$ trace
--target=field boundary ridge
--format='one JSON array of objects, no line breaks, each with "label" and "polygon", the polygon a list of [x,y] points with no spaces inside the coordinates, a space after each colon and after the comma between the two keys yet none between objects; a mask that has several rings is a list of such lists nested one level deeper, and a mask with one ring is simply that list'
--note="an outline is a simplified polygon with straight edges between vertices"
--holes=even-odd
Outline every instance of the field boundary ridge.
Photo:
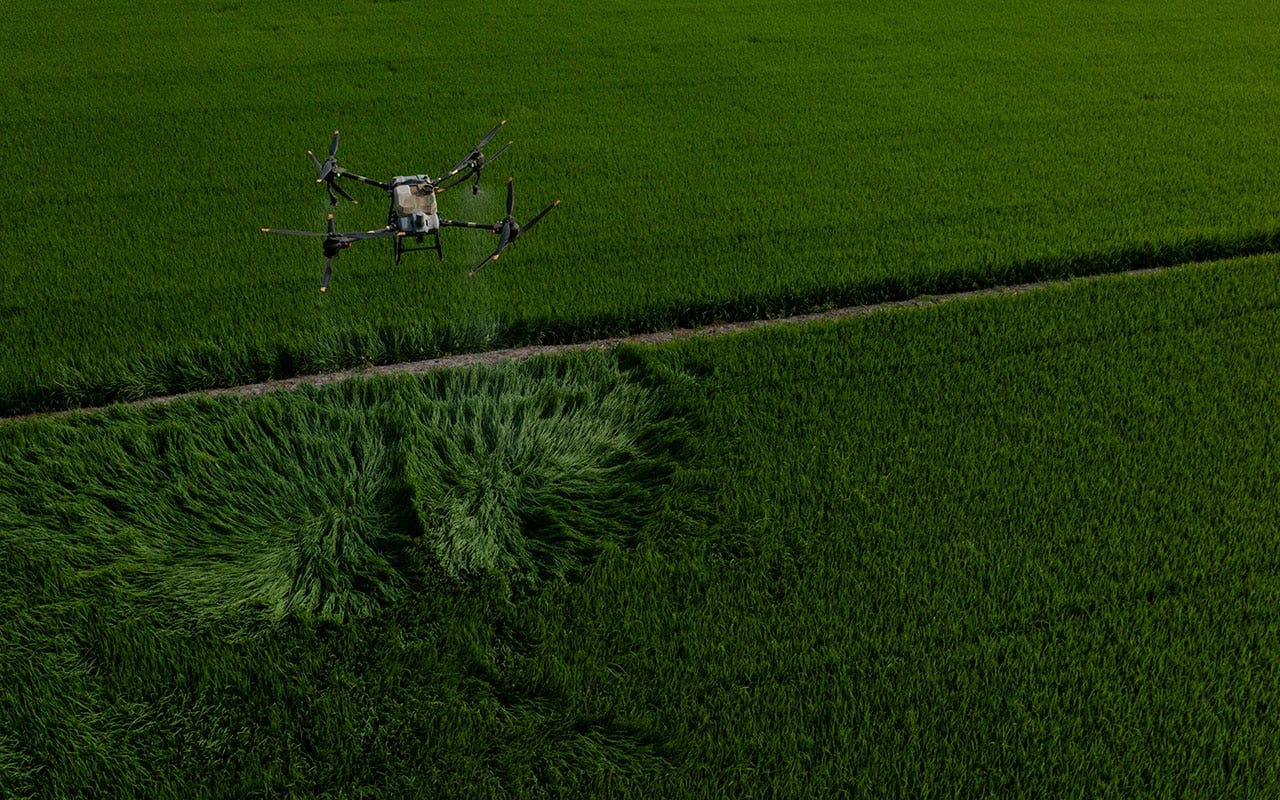
[{"label": "field boundary ridge", "polygon": [[[1006,284],[944,293],[922,294],[912,298],[860,304],[792,315],[733,321],[600,338],[581,342],[536,344],[454,354],[432,358],[377,365],[370,365],[323,373],[304,375],[226,387],[209,388],[83,407],[0,415],[0,422],[13,422],[31,419],[100,412],[119,407],[138,407],[201,398],[232,396],[251,397],[309,386],[317,387],[357,378],[427,373],[432,371],[524,361],[540,356],[594,350],[611,350],[627,344],[653,345],[693,337],[714,337],[745,332],[764,327],[792,326],[864,316],[887,311],[933,307],[952,302],[1026,293],[1039,290],[1107,279],[1144,277],[1204,262],[1195,261],[1161,266],[1147,266],[1120,271]],[[1219,261],[1235,260],[1249,256],[1241,255]]]}]

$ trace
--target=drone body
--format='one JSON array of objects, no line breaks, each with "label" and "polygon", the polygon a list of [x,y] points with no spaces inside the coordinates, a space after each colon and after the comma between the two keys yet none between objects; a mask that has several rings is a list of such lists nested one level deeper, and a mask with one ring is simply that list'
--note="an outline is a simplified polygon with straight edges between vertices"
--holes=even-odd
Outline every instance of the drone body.
[{"label": "drone body", "polygon": [[391,204],[387,224],[404,235],[413,235],[419,244],[423,244],[429,235],[433,238],[432,246],[404,247],[402,239],[397,238],[393,246],[393,262],[398,265],[404,252],[416,250],[435,250],[439,259],[444,259],[439,236],[441,221],[438,214],[436,196],[437,188],[427,175],[393,177],[387,189],[391,199]]},{"label": "drone body", "polygon": [[[398,265],[404,252],[434,250],[443,261],[440,233],[441,227],[458,227],[489,230],[500,237],[496,251],[470,271],[472,275],[492,260],[497,260],[504,249],[559,204],[558,200],[544,209],[522,227],[513,218],[514,193],[512,177],[507,179],[506,218],[492,224],[445,219],[438,215],[437,194],[474,178],[472,192],[478,193],[480,175],[485,166],[504,152],[512,142],[507,142],[498,152],[486,158],[482,150],[505,124],[505,119],[489,132],[471,152],[440,178],[433,180],[426,174],[395,176],[387,183],[348,171],[338,165],[336,155],[339,143],[339,132],[334,130],[327,159],[322,163],[310,150],[308,154],[317,171],[316,183],[325,183],[331,205],[337,205],[339,195],[353,203],[359,202],[338,183],[339,178],[353,180],[377,187],[388,194],[390,201],[387,225],[382,229],[357,233],[338,233],[330,213],[327,233],[261,228],[263,232],[281,234],[324,237],[325,270],[322,277],[321,292],[327,290],[333,259],[355,241],[370,238],[391,238],[393,242],[393,261]],[[421,247],[407,247],[404,243],[405,237],[412,237]]]},{"label": "drone body", "polygon": [[435,232],[441,226],[437,210],[436,189],[432,181],[425,174],[415,176],[399,176],[392,179],[389,190],[392,200],[392,204],[389,224],[393,224],[398,230],[408,234],[426,234]]}]

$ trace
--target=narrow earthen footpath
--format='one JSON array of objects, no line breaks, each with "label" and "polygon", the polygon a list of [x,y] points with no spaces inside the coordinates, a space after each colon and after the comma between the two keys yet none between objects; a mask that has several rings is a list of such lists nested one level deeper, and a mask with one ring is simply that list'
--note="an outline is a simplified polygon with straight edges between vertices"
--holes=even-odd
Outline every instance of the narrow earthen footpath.
[{"label": "narrow earthen footpath", "polygon": [[[151,397],[116,405],[140,406],[199,397],[232,396],[254,396],[272,392],[292,390],[304,385],[319,386],[359,377],[422,373],[443,369],[526,360],[536,356],[586,350],[612,349],[621,344],[656,344],[694,336],[720,336],[768,326],[795,325],[867,315],[887,310],[933,306],[953,301],[1029,292],[1039,289],[1121,276],[1134,277],[1168,271],[1178,266],[1139,269],[1087,277],[1008,285],[954,293],[922,296],[913,299],[847,307],[786,317],[722,323],[695,328],[668,330],[566,344],[535,345],[446,356],[432,359],[358,368],[330,373],[300,376],[252,384]],[[0,418],[9,421],[82,412],[100,411],[111,406],[99,406]]]}]

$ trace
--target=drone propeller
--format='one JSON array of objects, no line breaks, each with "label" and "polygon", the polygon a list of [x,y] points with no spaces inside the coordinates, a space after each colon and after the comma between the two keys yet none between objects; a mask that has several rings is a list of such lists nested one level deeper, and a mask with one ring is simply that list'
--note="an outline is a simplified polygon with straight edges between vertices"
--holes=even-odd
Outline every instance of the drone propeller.
[{"label": "drone propeller", "polygon": [[317,169],[317,176],[316,180],[318,183],[326,180],[337,167],[336,154],[339,143],[339,132],[335,130],[332,137],[328,156],[323,163],[318,160],[313,151],[309,150],[307,152],[313,163]]},{"label": "drone propeller", "polygon": [[549,212],[560,204],[560,200],[556,200],[537,214],[520,229],[525,232],[532,228]]},{"label": "drone propeller", "polygon": [[333,257],[329,257],[325,259],[325,264],[320,287],[321,293],[326,292],[331,278],[332,273]]},{"label": "drone propeller", "polygon": [[528,222],[522,226],[516,221],[513,215],[514,205],[514,195],[513,178],[509,177],[507,185],[506,217],[492,228],[493,232],[500,237],[495,252],[483,260],[474,268],[470,271],[469,275],[473,275],[491,262],[498,260],[500,256],[507,246],[513,243],[523,234],[532,228],[545,216],[561,203],[557,200],[539,212]]},{"label": "drone propeller", "polygon": [[337,183],[335,179],[337,172],[331,174],[326,187],[329,191],[331,205],[336,205],[337,203],[334,193],[335,191],[350,202],[357,205],[359,201],[354,198]]},{"label": "drone propeller", "polygon": [[327,231],[323,232],[261,228],[262,232],[267,233],[324,238],[323,251],[325,258],[325,266],[321,281],[320,292],[326,292],[332,272],[332,261],[340,255],[342,250],[350,248],[355,241],[392,236],[405,236],[403,232],[398,231],[390,225],[378,230],[361,232],[339,233],[336,229],[333,214],[327,216]]},{"label": "drone propeller", "polygon": [[[483,162],[483,155],[482,150],[496,135],[506,123],[508,121],[504,119],[484,136],[468,155],[458,162],[450,171],[446,173],[446,177],[453,176],[470,164],[474,165],[474,162],[478,160]],[[508,142],[503,149],[511,143]]]},{"label": "drone propeller", "polygon": [[337,195],[341,196],[354,204],[359,202],[347,192],[337,183],[336,178],[342,173],[336,161],[336,154],[339,144],[339,132],[335,130],[330,142],[328,157],[322,163],[311,150],[306,151],[317,171],[316,183],[325,183],[331,205],[338,205]]},{"label": "drone propeller", "polygon": [[476,180],[473,186],[473,194],[478,193],[478,188],[480,173],[486,165],[496,159],[510,147],[511,141],[506,142],[499,150],[487,158],[483,152],[483,148],[491,141],[508,121],[502,120],[482,138],[480,142],[461,160],[442,177],[446,179],[453,178],[463,171],[463,174],[439,188],[446,189],[461,184],[474,175]]},{"label": "drone propeller", "polygon": [[492,129],[487,133],[477,145],[475,149],[477,152],[491,141],[500,130],[506,124],[507,120],[503,119]]}]

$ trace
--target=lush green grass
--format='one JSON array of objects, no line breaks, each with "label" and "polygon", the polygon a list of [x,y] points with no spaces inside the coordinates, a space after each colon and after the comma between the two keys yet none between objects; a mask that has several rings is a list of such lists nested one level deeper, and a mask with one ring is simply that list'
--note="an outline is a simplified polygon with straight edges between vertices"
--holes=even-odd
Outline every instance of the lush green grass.
[{"label": "lush green grass", "polygon": [[[357,383],[285,397],[183,404],[0,426],[0,546],[8,578],[0,587],[0,715],[13,723],[0,738],[0,794],[439,796],[1272,796],[1278,788],[1280,611],[1277,383],[1280,372],[1280,259],[1266,258],[737,337],[622,350],[623,378],[604,354],[415,380]],[[438,548],[412,476],[435,475],[434,486],[502,491],[526,478],[543,490],[548,463],[562,464],[569,493],[540,495],[548,513],[600,510],[600,494],[574,478],[595,478],[644,524],[604,530],[587,553],[568,537],[573,567],[562,572],[506,568],[448,576],[455,548]],[[338,529],[345,548],[319,548],[320,591],[293,592],[299,562],[277,554]],[[653,484],[679,428],[697,431],[679,468]],[[474,523],[441,531],[499,530],[501,518],[475,506]],[[335,592],[354,599],[339,622],[323,602]],[[535,453],[501,444],[508,435],[536,445]],[[548,462],[547,436],[563,443]]]},{"label": "lush green grass", "polygon": [[[0,158],[9,167],[0,288],[0,408],[66,405],[520,341],[570,338],[726,317],[743,317],[1021,278],[1274,247],[1280,226],[1272,132],[1280,126],[1277,62],[1259,56],[1280,46],[1280,10],[1255,0],[1022,3],[817,3],[785,9],[767,2],[645,4],[614,0],[593,5],[340,2],[305,12],[285,2],[51,3],[9,2],[0,41]],[[261,236],[257,227],[320,228],[327,208],[304,153],[341,128],[345,164],[372,176],[442,171],[500,116],[517,143],[475,200],[465,190],[441,197],[445,215],[496,220],[502,176],[517,175],[518,209],[526,215],[557,196],[565,205],[487,275],[468,281],[465,272],[492,244],[485,235],[450,231],[443,265],[421,254],[393,270],[385,242],[364,243],[342,257],[328,297],[315,291],[321,262],[315,242]],[[346,230],[381,226],[386,211],[376,192],[355,188],[362,205],[337,209]]]},{"label": "lush green grass", "polygon": [[[494,720],[471,700],[488,686],[482,668],[491,635],[512,595],[582,570],[600,553],[625,544],[652,503],[652,488],[668,474],[678,431],[659,419],[665,401],[596,358],[345,386],[340,389],[4,428],[0,433],[0,548],[7,573],[0,592],[1,714],[13,735],[0,739],[0,793],[7,797],[97,794],[202,795],[354,790],[352,767],[372,781],[369,746],[425,761],[386,785],[470,780],[467,749],[491,747],[476,720]],[[391,712],[371,740],[317,772],[316,756],[327,761],[371,732],[347,714],[378,708],[403,691],[405,710]]]},{"label": "lush green grass", "polygon": [[[864,796],[1270,796],[1278,790],[1275,670],[1280,667],[1279,425],[1273,411],[1280,373],[1280,261],[1269,259],[1138,281],[1110,281],[1029,296],[876,317],[846,325],[763,332],[729,342],[687,343],[661,361],[707,367],[708,453],[720,482],[721,526],[689,556],[683,546],[666,546],[683,580],[635,565],[547,600],[530,615],[565,615],[564,628],[543,647],[547,660],[604,696],[598,703],[644,717],[699,754],[682,762],[707,782],[775,788],[779,795],[831,796],[840,785]],[[669,626],[657,655],[644,650],[640,631]],[[600,643],[584,654],[569,642]],[[619,624],[616,607],[636,609]]]}]

